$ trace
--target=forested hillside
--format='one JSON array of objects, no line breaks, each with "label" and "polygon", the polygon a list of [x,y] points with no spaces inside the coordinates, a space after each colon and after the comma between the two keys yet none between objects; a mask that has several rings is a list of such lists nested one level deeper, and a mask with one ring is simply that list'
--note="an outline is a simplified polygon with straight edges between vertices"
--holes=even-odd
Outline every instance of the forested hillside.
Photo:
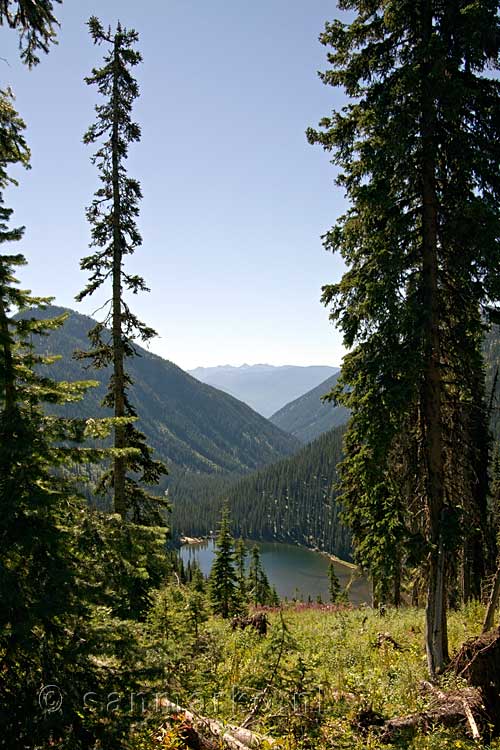
[{"label": "forested hillside", "polygon": [[186,497],[175,510],[174,517],[177,528],[188,535],[206,534],[215,528],[221,505],[225,499],[229,502],[233,532],[246,538],[291,542],[322,549],[349,560],[351,550],[349,534],[339,520],[340,508],[336,500],[337,465],[341,458],[344,427],[338,427],[303,448],[294,456],[283,460],[239,480],[230,486],[213,486],[220,496],[217,502],[210,493],[200,505],[191,503]]},{"label": "forested hillside", "polygon": [[348,417],[348,410],[341,406],[335,406],[331,403],[322,401],[322,397],[329,393],[336,384],[339,373],[335,373],[319,385],[285,406],[270,417],[270,421],[285,431],[293,435],[303,442],[309,442],[322,434],[347,421]]},{"label": "forested hillside", "polygon": [[[210,386],[201,383],[172,363],[136,346],[139,356],[132,359],[128,368],[134,384],[131,389],[132,400],[140,406],[139,425],[160,458],[183,469],[205,474],[244,473],[268,464],[284,456],[294,453],[301,445],[298,440],[280,430],[240,401]],[[87,333],[93,322],[91,318],[72,311],[63,327],[42,340],[41,347],[45,353],[61,355],[61,359],[50,368],[57,378],[64,380],[93,379],[105,384],[109,376],[106,369],[97,371],[72,358],[74,352],[88,347]],[[100,406],[105,393],[105,385],[91,389],[81,402],[64,406],[65,416],[101,416],[109,413]],[[60,315],[65,309],[54,307],[42,314],[51,316]]]},{"label": "forested hillside", "polygon": [[341,459],[344,428],[339,427],[324,435],[302,449],[296,456],[281,461],[237,482],[229,493],[229,501],[236,533],[248,538],[258,538],[298,543],[325,550],[349,560],[351,551],[349,534],[340,521],[340,508],[336,499],[337,465]]},{"label": "forested hillside", "polygon": [[[337,479],[336,466],[342,455],[343,422],[347,421],[348,413],[345,408],[322,404],[320,397],[335,385],[339,374],[335,374],[321,385],[285,407],[272,417],[273,422],[281,414],[280,426],[303,425],[296,431],[307,441],[307,415],[311,414],[309,428],[313,431],[332,418],[340,423],[337,429],[332,429],[299,450],[297,454],[240,479],[229,476],[207,477],[190,473],[172,479],[171,490],[174,507],[172,516],[174,531],[194,536],[210,534],[215,528],[224,498],[230,499],[234,532],[250,538],[290,541],[322,548],[347,559],[351,550],[349,536],[340,524],[333,486]],[[498,326],[494,326],[485,334],[484,345],[487,397],[491,398],[491,390],[496,369],[500,364],[500,335]],[[491,424],[494,437],[498,440],[500,436],[500,380],[498,377],[492,399]]]}]

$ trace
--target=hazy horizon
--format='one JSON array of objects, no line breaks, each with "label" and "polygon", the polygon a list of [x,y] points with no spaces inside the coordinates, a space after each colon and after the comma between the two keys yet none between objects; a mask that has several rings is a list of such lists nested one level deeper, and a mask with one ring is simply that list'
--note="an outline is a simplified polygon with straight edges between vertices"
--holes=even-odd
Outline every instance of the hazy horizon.
[{"label": "hazy horizon", "polygon": [[141,91],[134,114],[142,129],[142,141],[130,148],[129,174],[140,179],[144,193],[139,224],[145,243],[127,263],[129,270],[143,274],[152,293],[131,298],[133,311],[161,334],[150,349],[186,369],[225,362],[311,365],[341,361],[342,343],[320,302],[321,286],[339,280],[343,263],[322,249],[321,238],[345,208],[342,191],[334,186],[335,171],[322,149],[308,145],[304,131],[341,104],[340,93],[322,84],[316,72],[326,67],[326,51],[317,40],[325,22],[339,15],[334,4],[321,0],[229,5],[221,0],[206,4],[151,0],[146,13],[130,0],[108,0],[105,8],[94,0],[82,0],[77,4],[65,3],[56,10],[61,22],[57,44],[31,73],[19,63],[16,34],[2,27],[2,87],[11,86],[16,96],[16,106],[27,125],[27,139],[32,151],[32,170],[16,173],[21,185],[7,190],[7,204],[15,208],[11,226],[26,224],[25,239],[11,250],[25,253],[30,265],[20,273],[21,285],[40,295],[54,295],[56,303],[91,315],[107,297],[97,295],[78,306],[73,299],[87,281],[78,264],[88,249],[89,231],[84,212],[98,186],[98,174],[90,162],[92,150],[82,143],[82,135],[93,120],[98,95],[82,81],[101,61],[105,49],[93,46],[84,22],[94,13],[106,24],[120,22],[138,30],[144,63],[136,69]]}]

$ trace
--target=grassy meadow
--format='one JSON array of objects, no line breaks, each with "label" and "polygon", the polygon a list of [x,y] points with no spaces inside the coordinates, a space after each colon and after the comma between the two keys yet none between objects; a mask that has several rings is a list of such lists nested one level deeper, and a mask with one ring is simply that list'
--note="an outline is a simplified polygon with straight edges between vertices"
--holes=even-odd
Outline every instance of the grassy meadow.
[{"label": "grassy meadow", "polygon": [[[197,636],[187,637],[178,611],[178,629],[174,626],[160,636],[161,606],[155,608],[156,616],[149,624],[151,637],[155,640],[155,657],[165,659],[165,677],[173,700],[199,714],[239,727],[250,716],[247,726],[255,732],[273,739],[273,743],[264,740],[262,746],[290,750],[322,749],[327,750],[377,750],[381,748],[404,748],[410,750],[426,750],[452,748],[478,748],[478,743],[469,738],[465,728],[447,729],[434,727],[431,732],[399,737],[390,744],[382,742],[380,728],[364,729],[358,725],[361,713],[373,711],[381,720],[425,710],[433,701],[421,691],[421,682],[427,678],[424,644],[424,612],[413,609],[388,610],[384,616],[369,608],[345,609],[329,606],[296,604],[268,612],[270,627],[267,636],[260,636],[251,629],[233,631],[228,621],[210,617],[199,627]],[[179,725],[158,713],[137,726],[130,750],[149,750],[155,748],[186,748]],[[449,623],[450,653],[456,651],[464,640],[480,632],[483,606],[471,604],[451,614]],[[377,646],[378,633],[389,633],[402,649],[396,649],[389,643]],[[444,675],[439,686],[445,691],[457,685],[456,677]],[[480,747],[500,748],[500,741]]]}]

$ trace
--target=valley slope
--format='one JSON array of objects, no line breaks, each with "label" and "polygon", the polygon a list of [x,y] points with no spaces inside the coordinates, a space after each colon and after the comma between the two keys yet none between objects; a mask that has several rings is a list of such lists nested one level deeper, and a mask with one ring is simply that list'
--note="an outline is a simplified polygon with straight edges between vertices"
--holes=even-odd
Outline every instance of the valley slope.
[{"label": "valley slope", "polygon": [[345,407],[335,406],[331,403],[322,401],[321,397],[330,392],[337,382],[339,371],[311,390],[286,405],[269,418],[277,426],[304,442],[309,442],[335,427],[347,422],[349,413]]},{"label": "valley slope", "polygon": [[242,478],[230,486],[225,487],[216,501],[193,504],[187,499],[177,509],[174,517],[179,531],[192,536],[208,534],[216,527],[222,502],[227,501],[230,509],[233,534],[252,539],[273,540],[300,544],[332,553],[344,559],[349,559],[351,551],[350,536],[340,520],[340,506],[337,500],[336,484],[337,480],[337,465],[342,457],[342,441],[345,427],[341,426],[321,436],[292,456]]},{"label": "valley slope", "polygon": [[[240,401],[210,386],[201,383],[172,363],[137,346],[138,356],[127,361],[126,366],[134,382],[131,391],[131,401],[137,406],[140,417],[138,424],[161,459],[183,471],[216,475],[232,473],[242,474],[263,466],[295,452],[301,445],[298,440],[282,431]],[[35,311],[29,314],[47,317],[69,312],[70,316],[63,327],[42,340],[38,348],[47,353],[61,355],[61,359],[50,367],[51,376],[61,380],[95,379],[102,382],[99,387],[91,389],[82,401],[65,407],[65,414],[83,417],[95,417],[110,414],[100,404],[105,392],[109,374],[106,370],[85,369],[85,365],[71,357],[75,350],[88,348],[87,332],[94,323],[92,319],[75,312],[54,307],[42,313]]]}]

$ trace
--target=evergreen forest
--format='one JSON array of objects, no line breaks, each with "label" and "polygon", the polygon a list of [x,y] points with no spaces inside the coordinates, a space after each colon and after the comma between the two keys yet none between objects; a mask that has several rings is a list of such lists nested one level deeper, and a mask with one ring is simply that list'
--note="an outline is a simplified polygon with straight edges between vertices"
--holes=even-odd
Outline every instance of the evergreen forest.
[{"label": "evergreen forest", "polygon": [[[330,214],[331,229],[317,227],[332,270],[314,301],[341,335],[344,354],[340,371],[295,399],[267,419],[236,397],[203,382],[150,350],[158,339],[158,319],[147,295],[157,286],[166,297],[175,287],[175,247],[166,279],[145,261],[153,214],[144,208],[140,148],[154,131],[141,106],[140,70],[163,65],[139,32],[145,9],[124,4],[121,18],[110,18],[106,1],[80,30],[93,61],[81,82],[82,102],[91,103],[80,133],[94,187],[79,208],[86,221],[75,306],[95,310],[92,317],[60,305],[49,289],[27,290],[25,280],[33,261],[23,249],[36,218],[14,209],[45,136],[26,120],[10,85],[0,85],[0,747],[28,750],[314,750],[500,748],[500,5],[493,0],[339,0],[318,32],[324,66],[318,74],[332,108],[300,134],[312,158],[323,158],[344,209]],[[16,56],[36,101],[38,72],[52,63],[72,8],[62,0],[0,0],[0,32],[16,42]],[[284,597],[265,563],[261,541],[304,548],[322,563],[325,595]],[[251,294],[256,310],[265,303],[265,284],[244,286],[252,262],[239,247],[248,228],[233,238],[241,284],[234,303]],[[179,546],[201,541],[214,542],[210,571],[180,555]],[[197,123],[188,122],[197,159],[212,146],[201,106]],[[211,312],[196,300],[195,286],[187,289],[194,328]],[[356,577],[365,581],[370,601],[354,605],[349,588]],[[256,331],[279,349],[279,333],[270,319]],[[191,232],[200,240],[206,227],[193,203]],[[183,99],[169,94],[167,72],[164,91],[154,94],[182,109]],[[251,191],[251,175],[242,172],[241,185],[231,183],[229,192]],[[214,4],[219,43],[227,16]],[[293,57],[295,37],[284,21],[281,28]],[[209,272],[197,258],[192,267],[192,281]],[[43,262],[56,271],[61,259],[55,249]],[[217,129],[234,136],[237,124],[220,120]],[[251,330],[233,309],[234,327]],[[297,328],[297,352],[309,336]],[[279,216],[279,197],[268,213]],[[191,50],[202,66],[203,50]],[[230,265],[224,256],[209,262]],[[290,247],[290,268],[298,261]]]}]

